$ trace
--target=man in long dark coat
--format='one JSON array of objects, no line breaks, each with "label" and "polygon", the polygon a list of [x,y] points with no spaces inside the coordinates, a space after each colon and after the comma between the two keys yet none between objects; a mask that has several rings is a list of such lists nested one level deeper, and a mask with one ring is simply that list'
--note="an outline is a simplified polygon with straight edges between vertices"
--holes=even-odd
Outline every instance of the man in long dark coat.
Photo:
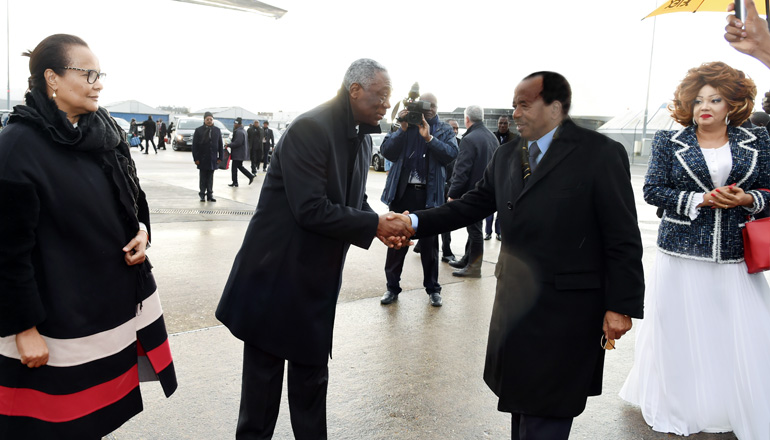
[{"label": "man in long dark coat", "polygon": [[631,328],[631,317],[642,318],[644,289],[641,243],[626,151],[620,144],[595,132],[578,127],[568,117],[572,90],[564,77],[554,72],[537,72],[524,79],[515,89],[513,117],[521,136],[499,147],[476,188],[439,208],[413,213],[418,236],[431,235],[479,221],[497,209],[501,220],[502,246],[495,272],[498,281],[490,325],[484,379],[499,398],[498,410],[512,413],[512,438],[567,440],[573,418],[583,412],[588,396],[601,394],[604,354],[601,338],[618,339]]},{"label": "man in long dark coat", "polygon": [[223,159],[223,155],[224,151],[222,137],[220,129],[213,125],[213,114],[207,111],[204,115],[204,125],[196,129],[193,135],[192,153],[193,159],[199,170],[199,193],[200,201],[204,202],[206,199],[211,202],[216,202],[213,196],[213,179],[214,171],[218,169],[218,165]]},{"label": "man in long dark coat", "polygon": [[263,136],[261,128],[259,126],[259,121],[256,119],[247,131],[249,150],[249,155],[251,166],[251,173],[256,175],[259,168],[259,165],[262,159],[262,142]]},{"label": "man in long dark coat", "polygon": [[243,165],[243,161],[248,159],[248,144],[246,131],[243,127],[243,122],[241,117],[237,117],[234,122],[232,141],[228,146],[230,148],[232,161],[231,170],[232,183],[227,186],[238,187],[238,172],[243,173],[249,180],[250,185],[253,181],[255,176],[249,172]]},{"label": "man in long dark coat", "polygon": [[[350,245],[368,249],[373,238],[399,236],[403,242],[413,231],[401,222],[387,220],[387,214],[379,217],[366,202],[365,188],[372,148],[370,133],[380,132],[378,123],[390,106],[391,83],[385,68],[373,60],[361,59],[351,65],[336,98],[298,117],[280,140],[274,151],[271,167],[265,178],[258,204],[224,290],[216,315],[244,345],[242,394],[236,439],[271,438],[278,415],[285,361],[288,361],[289,406],[295,438],[326,439],[326,411],[325,404],[335,311],[346,253]],[[274,245],[276,236],[285,240],[278,246]]]},{"label": "man in long dark coat", "polygon": [[142,122],[143,128],[144,126],[143,135],[145,142],[145,149],[144,154],[148,154],[149,150],[149,143],[151,142],[153,146],[155,152],[157,155],[157,147],[154,140],[154,137],[156,133],[156,125],[153,120],[151,115],[148,115],[148,119]]}]

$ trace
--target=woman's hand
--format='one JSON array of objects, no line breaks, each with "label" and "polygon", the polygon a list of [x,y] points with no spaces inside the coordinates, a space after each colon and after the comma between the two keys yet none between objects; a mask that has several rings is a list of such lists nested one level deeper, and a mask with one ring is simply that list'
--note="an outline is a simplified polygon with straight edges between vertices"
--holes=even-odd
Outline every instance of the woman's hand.
[{"label": "woman's hand", "polygon": [[704,196],[704,201],[703,206],[711,206],[714,208],[718,208],[727,209],[739,206],[751,206],[754,202],[753,196],[744,192],[742,188],[736,186],[736,184],[717,188]]},{"label": "woman's hand", "polygon": [[19,352],[22,364],[30,368],[35,368],[43,366],[47,364],[49,357],[49,351],[46,343],[35,327],[33,327],[25,331],[16,334],[16,343],[18,352]]},{"label": "woman's hand", "polygon": [[122,249],[125,253],[125,262],[130,266],[145,262],[146,256],[145,252],[148,240],[148,236],[147,232],[143,230],[139,230],[134,238]]}]

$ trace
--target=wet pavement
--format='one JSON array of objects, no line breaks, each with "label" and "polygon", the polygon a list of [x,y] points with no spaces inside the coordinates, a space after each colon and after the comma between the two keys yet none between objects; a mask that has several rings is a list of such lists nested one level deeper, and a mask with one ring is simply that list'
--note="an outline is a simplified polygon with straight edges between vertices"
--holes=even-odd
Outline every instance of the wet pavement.
[{"label": "wet pavement", "polygon": [[[380,305],[379,298],[385,290],[384,267],[386,248],[375,240],[367,251],[352,246],[348,254],[338,306],[327,405],[329,439],[404,439],[408,440],[479,439],[510,439],[510,415],[496,411],[496,398],[482,380],[487,334],[495,286],[493,269],[501,243],[494,239],[486,242],[481,279],[462,280],[451,276],[452,268],[441,262],[439,280],[443,286],[444,307],[432,308],[422,287],[422,273],[418,255],[410,252],[405,262],[400,299],[389,307]],[[258,197],[265,174],[260,171],[252,186],[241,174],[239,188],[230,188],[230,171],[217,171],[214,180],[215,202],[199,203],[197,170],[189,152],[161,151],[157,154],[139,155],[133,150],[141,182],[149,200],[152,216],[152,247],[149,251],[160,291],[180,388],[167,400],[156,383],[141,385],[146,409],[112,434],[115,439],[234,439],[240,393],[242,346],[214,317],[214,311]],[[586,411],[576,419],[569,439],[667,439],[679,436],[656,433],[645,424],[638,409],[616,396],[633,362],[633,329],[606,358],[603,395],[589,399]],[[632,176],[644,245],[645,271],[650,272],[658,221],[654,210],[640,199],[644,165],[632,165]],[[388,210],[379,200],[385,181],[385,173],[370,171],[367,189],[370,204],[380,214]],[[274,439],[292,439],[285,386],[283,400]],[[452,233],[452,248],[459,257],[468,235],[461,229]],[[733,434],[699,434],[687,437],[698,440],[735,440]],[[264,246],[281,246],[281,236]]]}]

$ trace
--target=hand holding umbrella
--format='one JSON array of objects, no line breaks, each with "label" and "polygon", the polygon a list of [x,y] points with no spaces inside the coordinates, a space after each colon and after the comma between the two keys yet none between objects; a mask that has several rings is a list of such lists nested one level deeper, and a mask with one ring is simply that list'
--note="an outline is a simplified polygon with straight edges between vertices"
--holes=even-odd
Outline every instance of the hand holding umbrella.
[{"label": "hand holding umbrella", "polygon": [[[745,0],[745,21],[741,22],[735,15],[728,15],[727,20],[728,24],[725,28],[725,33],[724,38],[738,51],[754,57],[770,68],[770,33],[767,22],[760,18],[753,0]],[[728,4],[728,12],[734,11],[734,3]]]}]

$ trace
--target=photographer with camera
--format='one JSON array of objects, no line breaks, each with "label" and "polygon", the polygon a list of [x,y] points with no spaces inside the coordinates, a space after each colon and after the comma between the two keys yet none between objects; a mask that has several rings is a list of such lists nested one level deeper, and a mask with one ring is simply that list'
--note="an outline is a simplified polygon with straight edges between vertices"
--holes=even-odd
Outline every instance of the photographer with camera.
[{"label": "photographer with camera", "polygon": [[[419,93],[417,84],[414,85],[408,99],[404,101],[406,108],[399,113],[400,128],[381,145],[381,152],[385,158],[393,162],[381,199],[391,211],[400,212],[426,209],[443,205],[445,201],[444,186],[446,175],[445,167],[459,154],[454,131],[450,125],[440,120],[437,115],[437,99],[433,94],[425,93],[417,100]],[[420,238],[421,254],[424,280],[423,284],[430,299],[431,306],[442,306],[441,287],[438,281],[438,245],[437,236]],[[381,299],[381,304],[385,305],[396,301],[401,290],[400,281],[404,260],[409,248],[404,247],[400,249],[388,248],[385,267],[387,290]]]}]

